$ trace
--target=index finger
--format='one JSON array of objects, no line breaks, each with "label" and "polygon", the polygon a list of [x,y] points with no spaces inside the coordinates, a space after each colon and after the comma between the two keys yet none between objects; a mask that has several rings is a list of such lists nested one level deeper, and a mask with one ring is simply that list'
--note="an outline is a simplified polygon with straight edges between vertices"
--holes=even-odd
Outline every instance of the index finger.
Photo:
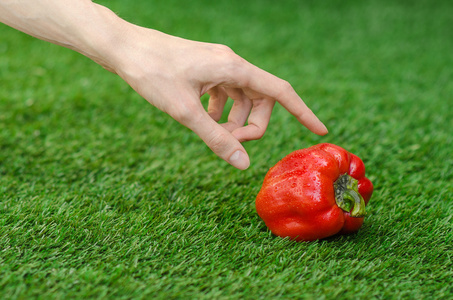
[{"label": "index finger", "polygon": [[329,132],[325,126],[307,106],[295,91],[290,83],[275,76],[247,62],[247,64],[243,73],[236,74],[237,78],[237,83],[244,89],[249,89],[266,97],[269,97],[280,103],[284,108],[297,118],[297,120],[314,133],[320,135],[324,135]]}]

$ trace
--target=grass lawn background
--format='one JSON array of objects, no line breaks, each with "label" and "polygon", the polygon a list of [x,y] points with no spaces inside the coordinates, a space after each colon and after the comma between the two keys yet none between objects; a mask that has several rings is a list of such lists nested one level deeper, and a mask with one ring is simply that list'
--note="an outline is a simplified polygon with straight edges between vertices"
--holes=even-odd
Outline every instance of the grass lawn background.
[{"label": "grass lawn background", "polygon": [[[279,297],[313,299],[351,298],[446,299],[453,297],[453,98],[453,4],[449,1],[165,1],[115,1],[101,1],[128,21],[189,39],[226,44],[249,61],[290,82],[330,131],[326,137],[318,137],[308,131],[280,106],[276,106],[267,132],[261,140],[245,143],[253,165],[246,171],[236,170],[215,156],[196,135],[150,105],[117,77],[75,52],[31,38],[3,25],[0,31],[0,298],[145,298],[250,299]],[[267,170],[288,153],[322,142],[335,143],[360,156],[375,187],[364,225],[358,234],[309,243],[298,243],[272,236],[255,212],[254,200]]]}]

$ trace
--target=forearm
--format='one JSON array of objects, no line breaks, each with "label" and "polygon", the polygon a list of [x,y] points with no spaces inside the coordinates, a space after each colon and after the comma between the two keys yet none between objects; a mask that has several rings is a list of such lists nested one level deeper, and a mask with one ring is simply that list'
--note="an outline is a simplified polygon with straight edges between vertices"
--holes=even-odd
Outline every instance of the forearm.
[{"label": "forearm", "polygon": [[115,15],[112,11],[100,5],[94,3],[89,0],[0,0],[0,22],[40,39],[75,50],[89,57],[109,70],[114,71],[109,58],[113,56],[113,49],[112,45],[118,44],[125,35],[126,28],[131,25]]}]

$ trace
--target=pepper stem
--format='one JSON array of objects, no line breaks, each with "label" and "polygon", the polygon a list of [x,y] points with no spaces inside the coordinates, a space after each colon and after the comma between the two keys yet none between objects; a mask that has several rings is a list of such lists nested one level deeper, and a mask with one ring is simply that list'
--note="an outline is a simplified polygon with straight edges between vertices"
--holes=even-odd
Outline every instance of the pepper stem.
[{"label": "pepper stem", "polygon": [[350,213],[350,216],[358,218],[364,217],[366,214],[365,207],[365,203],[363,198],[358,191],[358,181],[349,175],[345,174],[339,177],[334,183],[335,195],[336,202],[339,207],[343,210]]}]

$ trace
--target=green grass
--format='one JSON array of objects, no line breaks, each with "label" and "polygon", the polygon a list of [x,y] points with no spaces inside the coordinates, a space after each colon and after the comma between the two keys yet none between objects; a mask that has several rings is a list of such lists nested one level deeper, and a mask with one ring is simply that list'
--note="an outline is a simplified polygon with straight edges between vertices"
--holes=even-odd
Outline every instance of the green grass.
[{"label": "green grass", "polygon": [[[0,299],[130,298],[269,299],[277,296],[289,299],[451,299],[453,295],[453,67],[453,6],[450,1],[172,1],[103,1],[126,20],[186,38],[226,44],[248,60],[289,81],[331,131],[326,137],[319,137],[310,133],[280,106],[276,107],[267,133],[261,140],[245,143],[253,164],[247,171],[237,171],[216,157],[193,133],[148,104],[117,77],[76,53],[32,38],[2,25],[0,39]],[[376,187],[365,223],[358,234],[309,243],[298,243],[272,236],[255,212],[254,200],[267,170],[289,152],[322,142],[335,143],[359,155],[366,163],[367,172]]]}]

